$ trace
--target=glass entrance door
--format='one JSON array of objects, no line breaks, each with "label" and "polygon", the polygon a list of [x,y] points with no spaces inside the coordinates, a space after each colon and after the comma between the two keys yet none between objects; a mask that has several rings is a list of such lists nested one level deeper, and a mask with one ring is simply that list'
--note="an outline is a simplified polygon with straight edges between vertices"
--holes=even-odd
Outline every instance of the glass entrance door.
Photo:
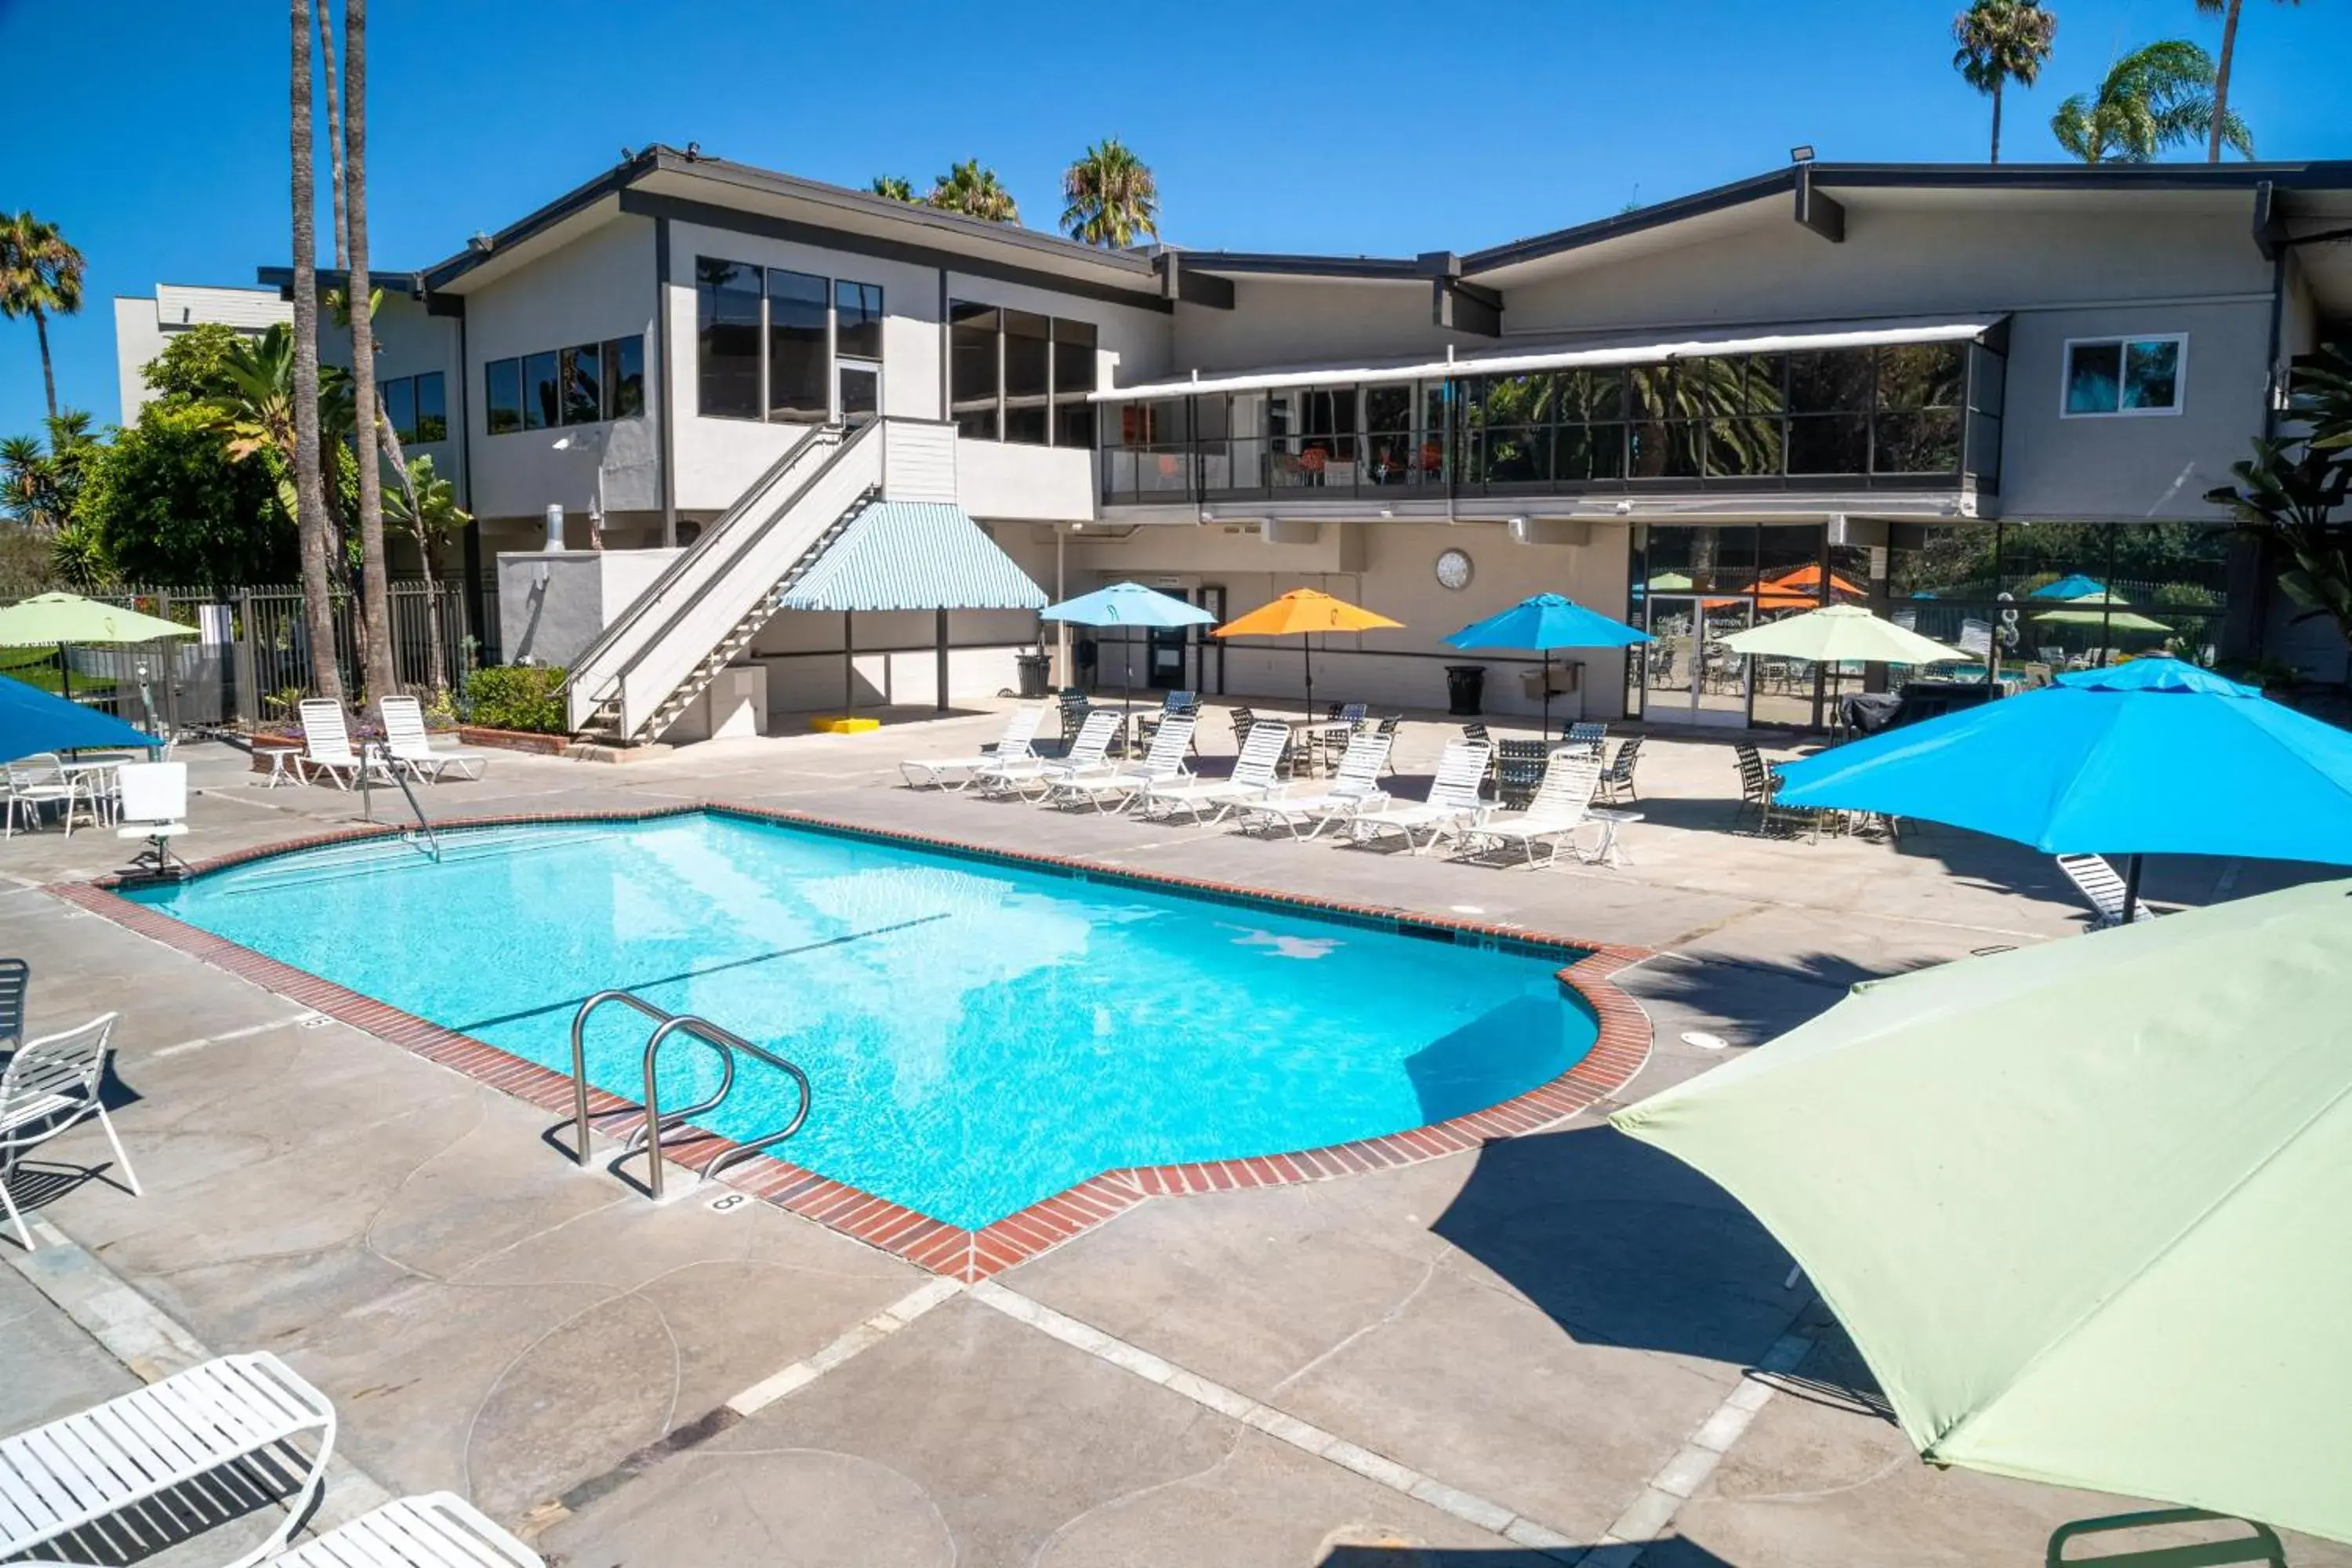
[{"label": "glass entrance door", "polygon": [[[1150,627],[1148,633],[1147,683],[1150,689],[1164,690],[1186,689],[1191,627]],[[1187,591],[1181,588],[1162,588],[1159,591],[1181,603],[1192,603]]]},{"label": "glass entrance door", "polygon": [[1645,721],[1743,727],[1748,721],[1748,659],[1720,647],[1720,638],[1749,626],[1752,606],[1747,598],[1712,598],[1670,594],[1647,595],[1647,629],[1654,640],[1641,650],[1645,660],[1646,691],[1643,708]]}]

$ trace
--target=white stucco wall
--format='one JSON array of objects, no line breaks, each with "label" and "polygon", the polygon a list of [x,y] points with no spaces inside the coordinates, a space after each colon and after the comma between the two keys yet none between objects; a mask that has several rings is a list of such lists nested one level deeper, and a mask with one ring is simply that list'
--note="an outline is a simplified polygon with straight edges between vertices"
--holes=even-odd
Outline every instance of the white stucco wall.
[{"label": "white stucco wall", "polygon": [[[1443,353],[1450,342],[1466,351],[1494,347],[1496,339],[1442,331],[1433,323],[1433,294],[1430,280],[1379,281],[1279,277],[1241,277],[1234,279],[1235,304],[1228,310],[1188,304],[1178,306],[1169,368],[1174,374],[1329,361]],[[1162,372],[1122,370],[1119,384],[1132,384]]]},{"label": "white stucco wall", "polygon": [[609,621],[634,602],[680,552],[675,550],[506,552],[497,556],[501,646],[506,662],[567,666],[603,632]]}]

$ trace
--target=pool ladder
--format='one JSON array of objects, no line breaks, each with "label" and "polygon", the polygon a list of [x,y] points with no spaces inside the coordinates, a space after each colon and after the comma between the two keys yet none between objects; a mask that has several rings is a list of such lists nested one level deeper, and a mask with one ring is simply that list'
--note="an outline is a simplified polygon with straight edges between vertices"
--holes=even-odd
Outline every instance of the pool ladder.
[{"label": "pool ladder", "polygon": [[[734,1084],[739,1052],[788,1074],[797,1088],[800,1103],[789,1122],[782,1130],[722,1149],[699,1170],[700,1180],[708,1181],[724,1168],[792,1136],[802,1126],[809,1110],[810,1083],[797,1065],[697,1016],[670,1014],[624,989],[607,989],[588,998],[575,1013],[571,1031],[574,1103],[574,1157],[583,1169],[589,1163],[592,1123],[583,1030],[591,1015],[606,1003],[620,1002],[656,1022],[643,1049],[643,1105],[601,1114],[607,1117],[638,1116],[637,1123],[627,1131],[615,1166],[641,1150],[648,1153],[647,1192],[657,1202],[663,1196],[665,1136],[725,1102]],[[657,1068],[661,1048],[674,1037],[688,1038],[717,1054],[722,1069],[715,1092],[698,1102],[665,1112],[660,1106]],[[690,1142],[705,1134],[694,1132],[676,1143]]]}]

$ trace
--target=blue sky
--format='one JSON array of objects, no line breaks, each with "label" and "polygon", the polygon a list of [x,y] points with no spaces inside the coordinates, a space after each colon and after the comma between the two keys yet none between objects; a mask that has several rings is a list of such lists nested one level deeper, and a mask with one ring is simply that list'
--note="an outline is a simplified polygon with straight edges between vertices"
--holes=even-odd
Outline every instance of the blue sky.
[{"label": "blue sky", "polygon": [[[621,147],[698,140],[710,153],[847,184],[898,172],[923,184],[952,159],[977,155],[999,170],[1034,226],[1052,225],[1060,170],[1090,139],[1119,134],[1159,174],[1166,238],[1195,247],[1401,254],[1475,247],[1770,169],[1804,142],[1826,159],[1974,161],[1985,156],[1989,107],[1949,69],[1951,0],[1565,0],[1440,7],[1362,0],[1354,5],[961,5],[875,0],[854,5],[521,5],[484,0],[379,0],[371,30],[371,222],[376,263],[404,268],[446,257],[475,229],[496,229],[613,162]],[[116,416],[110,299],[165,281],[251,283],[255,265],[286,259],[286,7],[239,0],[192,6],[136,0],[73,6],[0,0],[0,55],[10,66],[10,135],[0,142],[0,205],[59,222],[90,262],[84,314],[52,327],[62,401]],[[2326,62],[2352,58],[2352,4],[2247,1],[2232,98],[2270,158],[2352,158],[2352,120]],[[2059,46],[2039,89],[2011,99],[2005,158],[2057,158],[2046,122],[2061,98],[2094,83],[2117,51],[2162,36],[2189,36],[2218,48],[2219,26],[2185,0],[2054,0]],[[0,321],[0,435],[36,427],[43,405],[32,324]]]}]

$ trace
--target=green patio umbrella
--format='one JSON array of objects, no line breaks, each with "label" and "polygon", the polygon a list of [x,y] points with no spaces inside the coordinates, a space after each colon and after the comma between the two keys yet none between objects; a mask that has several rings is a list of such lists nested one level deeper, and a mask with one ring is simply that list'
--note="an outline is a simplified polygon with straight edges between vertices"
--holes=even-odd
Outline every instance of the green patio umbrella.
[{"label": "green patio umbrella", "polygon": [[2172,627],[2125,607],[2126,601],[2110,592],[2087,595],[2064,601],[2059,607],[2037,613],[2032,618],[2038,623],[2066,626],[2104,626],[2116,630],[2169,632]]},{"label": "green patio umbrella", "polygon": [[1722,638],[1724,647],[1743,654],[1764,654],[1818,662],[1860,661],[1913,665],[1967,660],[1968,654],[1880,618],[1858,605],[1836,605],[1765,623]]},{"label": "green patio umbrella", "polygon": [[1865,984],[1827,1014],[1746,1056],[1616,1114],[1615,1126],[1685,1161],[1729,1190],[1789,1248],[1853,1338],[1916,1448],[1933,1463],[2192,1505],[2352,1542],[2351,1341],[2342,1321],[2352,1281],[2342,1216],[2352,1205],[2352,1058],[2341,1025],[2352,1005],[2352,883],[2337,880]]},{"label": "green patio umbrella", "polygon": [[166,637],[196,636],[195,628],[146,615],[130,607],[110,605],[62,592],[36,595],[0,609],[0,646],[56,646],[58,650],[62,695],[71,698],[71,672],[66,651],[68,645],[115,645],[146,643]]}]

